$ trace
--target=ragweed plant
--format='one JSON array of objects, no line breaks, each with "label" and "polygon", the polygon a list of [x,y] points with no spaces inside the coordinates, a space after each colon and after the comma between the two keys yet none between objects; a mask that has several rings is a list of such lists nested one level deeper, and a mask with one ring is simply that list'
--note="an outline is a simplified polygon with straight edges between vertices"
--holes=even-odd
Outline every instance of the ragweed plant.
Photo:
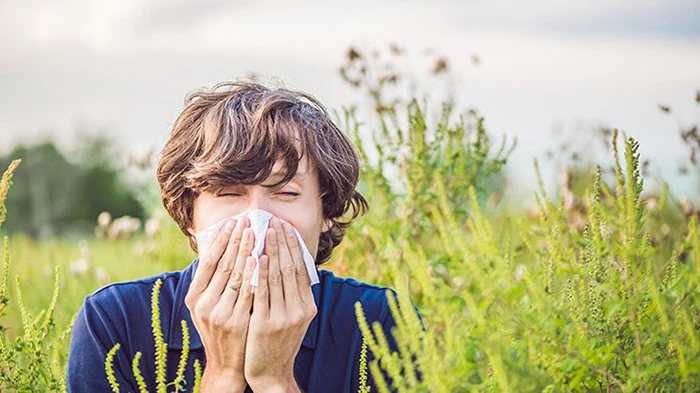
[{"label": "ragweed plant", "polygon": [[371,393],[371,387],[367,385],[368,378],[367,377],[367,372],[368,368],[367,361],[367,342],[363,337],[361,349],[360,353],[359,366],[359,389],[358,393]]},{"label": "ragweed plant", "polygon": [[[54,315],[59,292],[60,280],[60,269],[55,265],[54,272],[54,290],[49,306],[34,316],[26,309],[19,276],[15,276],[15,289],[21,317],[22,334],[18,334],[13,340],[8,337],[6,328],[0,323],[0,391],[65,391],[64,379],[68,340],[71,325],[56,338]],[[0,317],[3,317],[10,299],[8,294],[7,283],[10,261],[9,238],[4,236],[4,254],[0,285]],[[13,174],[21,160],[14,160],[0,179],[0,230],[7,214],[5,202],[12,183]]]},{"label": "ragweed plant", "polygon": [[[382,120],[382,132],[374,139],[373,148],[378,157],[376,163],[372,162],[360,135],[359,124],[353,121],[353,112],[346,112],[346,120],[359,150],[363,166],[364,191],[372,201],[378,201],[383,209],[378,211],[379,216],[364,218],[347,239],[352,243],[344,252],[357,254],[349,259],[356,261],[350,269],[359,270],[364,260],[384,283],[398,289],[398,305],[393,296],[388,296],[388,302],[397,325],[393,333],[400,352],[392,353],[378,321],[368,326],[360,305],[355,305],[359,327],[374,359],[368,363],[379,392],[397,389],[404,391],[448,391],[461,382],[444,376],[439,342],[426,335],[413,310],[411,298],[417,298],[424,318],[430,321],[440,309],[442,301],[454,302],[448,288],[435,287],[431,263],[439,260],[438,266],[469,267],[474,261],[462,261],[458,253],[468,253],[463,243],[453,244],[455,236],[461,236],[457,225],[466,219],[470,202],[476,206],[497,189],[502,169],[513,147],[507,149],[505,140],[495,152],[484,126],[483,118],[471,111],[455,123],[450,121],[452,109],[446,105],[436,124],[429,125],[423,108],[414,100],[408,105],[406,129],[402,128],[395,107],[378,112]],[[455,319],[444,325],[451,339],[455,337],[451,329]],[[454,312],[444,315],[444,323],[462,313]],[[473,297],[467,296],[463,301],[475,305]],[[418,285],[409,293],[409,281]],[[395,175],[389,175],[386,170],[393,167]],[[440,240],[445,249],[436,249]],[[390,378],[392,386],[386,381],[383,374]],[[396,215],[386,215],[387,210]]]},{"label": "ragweed plant", "polygon": [[[468,206],[459,205],[449,196],[453,186],[438,173],[431,179],[437,191],[437,205],[418,207],[430,211],[434,232],[424,237],[404,237],[387,232],[375,236],[377,248],[384,251],[374,256],[377,269],[393,270],[391,284],[399,290],[399,307],[388,297],[396,324],[393,333],[400,351],[391,353],[378,326],[367,326],[361,307],[357,306],[358,325],[374,358],[369,365],[379,391],[428,392],[477,391],[695,391],[700,389],[700,291],[700,238],[695,217],[690,217],[682,239],[666,238],[672,245],[651,245],[651,234],[657,230],[658,211],[667,207],[668,195],[653,209],[646,209],[642,197],[643,183],[639,169],[639,144],[631,138],[625,139],[623,151],[618,150],[618,132],[613,133],[616,167],[614,185],[605,184],[598,169],[585,198],[585,225],[581,232],[567,221],[565,203],[550,199],[541,185],[536,197],[540,213],[534,221],[524,217],[497,227],[479,202],[475,187],[468,187]],[[417,328],[417,320],[407,299],[410,292],[426,320],[427,332]],[[468,218],[462,222],[454,210],[468,208]],[[416,381],[412,370],[420,371],[423,379]]]},{"label": "ragweed plant", "polygon": [[[151,296],[151,325],[155,348],[155,371],[156,393],[166,393],[169,387],[173,387],[175,392],[184,392],[187,382],[184,376],[188,361],[190,340],[188,327],[185,320],[181,320],[181,326],[183,341],[183,347],[181,351],[175,378],[173,381],[166,383],[167,345],[164,341],[161,325],[159,296],[162,280],[159,279],[155,281]],[[121,344],[116,343],[108,353],[105,360],[106,373],[112,389],[116,393],[120,392],[118,384],[114,378],[113,359]],[[143,352],[136,352],[132,361],[132,370],[140,393],[147,393],[148,389],[139,367],[139,363]],[[193,364],[195,378],[191,392],[198,392],[201,384],[201,368],[199,362],[196,358]]]}]

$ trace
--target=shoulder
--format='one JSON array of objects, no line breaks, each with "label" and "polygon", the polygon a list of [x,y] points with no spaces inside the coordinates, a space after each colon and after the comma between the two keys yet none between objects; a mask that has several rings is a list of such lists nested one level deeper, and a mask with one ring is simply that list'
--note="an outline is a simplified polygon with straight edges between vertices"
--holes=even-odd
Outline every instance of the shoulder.
[{"label": "shoulder", "polygon": [[115,282],[101,287],[86,296],[80,311],[86,323],[96,330],[104,330],[111,331],[120,336],[132,336],[136,333],[140,333],[139,329],[143,330],[151,324],[142,322],[151,320],[152,312],[152,296],[157,280],[161,281],[158,298],[161,320],[166,322],[166,328],[172,312],[181,272],[176,270],[175,272],[163,272],[159,274],[132,280]]},{"label": "shoulder", "polygon": [[145,358],[153,357],[153,338],[151,330],[151,295],[156,281],[163,280],[159,298],[162,318],[169,318],[173,295],[181,272],[165,272],[156,275],[128,281],[115,282],[99,288],[85,296],[83,304],[77,314],[72,328],[66,376],[66,381],[69,391],[106,391],[109,387],[104,377],[105,363],[108,352],[117,350],[112,364],[118,383],[128,390],[135,391],[132,383],[131,360],[137,351],[142,352]]},{"label": "shoulder", "polygon": [[85,297],[85,302],[95,306],[99,306],[103,309],[109,310],[120,305],[148,302],[150,305],[150,299],[155,283],[160,279],[161,285],[160,293],[161,297],[166,296],[174,289],[179,280],[181,271],[175,271],[173,272],[164,272],[159,274],[133,280],[116,282],[108,284],[97,289]]},{"label": "shoulder", "polygon": [[176,301],[176,294],[180,280],[181,272],[167,272],[132,280],[115,282],[101,287],[86,296],[77,316],[72,334],[76,345],[86,345],[90,342],[96,340],[109,347],[119,341],[127,353],[132,354],[132,348],[150,348],[152,344],[152,336],[151,332],[153,312],[152,307],[152,296],[156,281],[161,280],[161,286],[159,291],[158,302],[161,326],[165,334],[170,331],[170,322]]},{"label": "shoulder", "polygon": [[[356,304],[358,301],[369,324],[376,320],[387,326],[396,324],[388,300],[390,296],[394,299],[398,309],[400,309],[399,300],[399,296],[396,290],[390,287],[378,285],[360,281],[349,277],[348,278],[336,276],[333,272],[325,270],[319,270],[319,274],[324,288],[322,288],[323,296],[326,300],[331,300],[335,307],[340,307],[351,310],[354,316]],[[422,316],[418,308],[409,296],[410,303],[424,331],[426,328]]]},{"label": "shoulder", "polygon": [[332,271],[324,270],[319,270],[319,274],[321,278],[321,289],[322,303],[326,304],[330,301],[334,308],[349,309],[354,315],[356,304],[359,303],[368,320],[384,320],[389,312],[387,295],[396,298],[397,294],[395,290],[389,287],[363,282],[351,277],[340,277],[335,275]]}]

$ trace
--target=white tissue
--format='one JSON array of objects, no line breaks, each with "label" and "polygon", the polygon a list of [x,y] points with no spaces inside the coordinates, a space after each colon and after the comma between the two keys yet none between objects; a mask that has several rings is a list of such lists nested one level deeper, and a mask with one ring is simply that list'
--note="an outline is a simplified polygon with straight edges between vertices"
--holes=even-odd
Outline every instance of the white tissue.
[{"label": "white tissue", "polygon": [[[221,228],[228,219],[235,218],[240,218],[247,216],[251,223],[250,228],[254,231],[255,244],[251,254],[255,258],[256,264],[253,276],[251,282],[252,286],[258,286],[259,270],[258,260],[263,253],[266,238],[265,233],[273,214],[261,209],[255,209],[236,215],[224,218],[211,226],[195,234],[200,260],[201,260]],[[319,279],[314,260],[297,229],[292,226],[301,247],[304,261],[312,285],[319,284]],[[279,219],[283,222],[287,221]]]}]

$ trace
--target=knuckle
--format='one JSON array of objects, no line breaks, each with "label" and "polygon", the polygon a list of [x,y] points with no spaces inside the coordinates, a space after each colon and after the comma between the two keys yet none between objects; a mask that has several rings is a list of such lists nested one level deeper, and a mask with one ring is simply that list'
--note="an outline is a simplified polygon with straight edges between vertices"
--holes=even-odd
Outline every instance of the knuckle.
[{"label": "knuckle", "polygon": [[254,242],[252,242],[254,236],[252,233],[252,229],[245,228],[247,229],[243,231],[240,234],[237,239],[239,243],[239,244],[248,245],[249,245]]},{"label": "knuckle", "polygon": [[290,263],[286,263],[288,264],[283,264],[281,267],[281,273],[286,276],[294,276],[296,273],[296,269],[294,265]]},{"label": "knuckle", "polygon": [[209,323],[214,326],[222,328],[227,326],[229,323],[228,319],[229,319],[225,314],[221,313],[216,313],[210,316]]},{"label": "knuckle", "polygon": [[[253,293],[251,293],[250,287],[247,286],[243,288],[239,294],[238,299],[241,300],[246,301],[250,299],[253,295]],[[255,291],[259,290],[260,287],[259,287],[255,289],[257,290]]]},{"label": "knuckle", "polygon": [[211,255],[205,255],[201,261],[201,266],[208,269],[212,268],[216,265],[216,261],[214,259]]},{"label": "knuckle", "polygon": [[208,307],[200,303],[199,303],[194,306],[192,310],[194,314],[198,316],[201,320],[208,320]]},{"label": "knuckle", "polygon": [[268,281],[271,286],[281,286],[282,284],[282,276],[279,274],[274,274],[270,273],[268,277]]},{"label": "knuckle", "polygon": [[231,276],[229,281],[230,285],[237,287],[239,287],[242,281],[243,276],[240,270],[235,269],[231,272]]},{"label": "knuckle", "polygon": [[317,314],[317,308],[315,304],[312,304],[312,305],[306,308],[306,315],[309,320],[314,318]]},{"label": "knuckle", "polygon": [[229,274],[233,271],[233,267],[230,261],[222,261],[217,267],[217,271],[220,273]]},{"label": "knuckle", "polygon": [[306,316],[304,312],[302,310],[298,310],[291,313],[290,314],[289,319],[291,323],[295,325],[299,325],[305,321],[306,320]]},{"label": "knuckle", "polygon": [[216,239],[215,243],[217,247],[224,247],[228,241],[229,240],[225,235],[225,231],[222,231],[222,234]]},{"label": "knuckle", "polygon": [[240,233],[233,237],[232,238],[230,242],[230,245],[236,248],[240,246],[241,242]]},{"label": "knuckle", "polygon": [[261,285],[261,286],[256,287],[255,291],[261,296],[267,296],[269,291],[267,286],[265,286]]}]

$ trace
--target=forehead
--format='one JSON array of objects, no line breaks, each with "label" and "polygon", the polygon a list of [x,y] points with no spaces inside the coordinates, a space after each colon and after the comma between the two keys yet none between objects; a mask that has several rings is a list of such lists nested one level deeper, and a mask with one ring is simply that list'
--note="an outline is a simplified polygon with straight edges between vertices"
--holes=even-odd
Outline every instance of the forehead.
[{"label": "forehead", "polygon": [[[305,179],[310,173],[314,171],[313,163],[309,161],[308,155],[303,153],[300,145],[301,141],[299,137],[299,131],[295,129],[292,132],[292,138],[298,155],[304,155],[298,160],[297,170],[294,179]],[[278,158],[273,165],[269,178],[279,177],[280,178],[284,176],[285,172],[285,164],[284,159]]]},{"label": "forehead", "polygon": [[[294,179],[304,180],[309,177],[309,174],[314,170],[313,165],[311,165],[307,157],[305,155],[298,163],[297,170]],[[278,159],[273,166],[272,170],[268,179],[281,178],[285,175],[285,165],[284,160]]]}]

